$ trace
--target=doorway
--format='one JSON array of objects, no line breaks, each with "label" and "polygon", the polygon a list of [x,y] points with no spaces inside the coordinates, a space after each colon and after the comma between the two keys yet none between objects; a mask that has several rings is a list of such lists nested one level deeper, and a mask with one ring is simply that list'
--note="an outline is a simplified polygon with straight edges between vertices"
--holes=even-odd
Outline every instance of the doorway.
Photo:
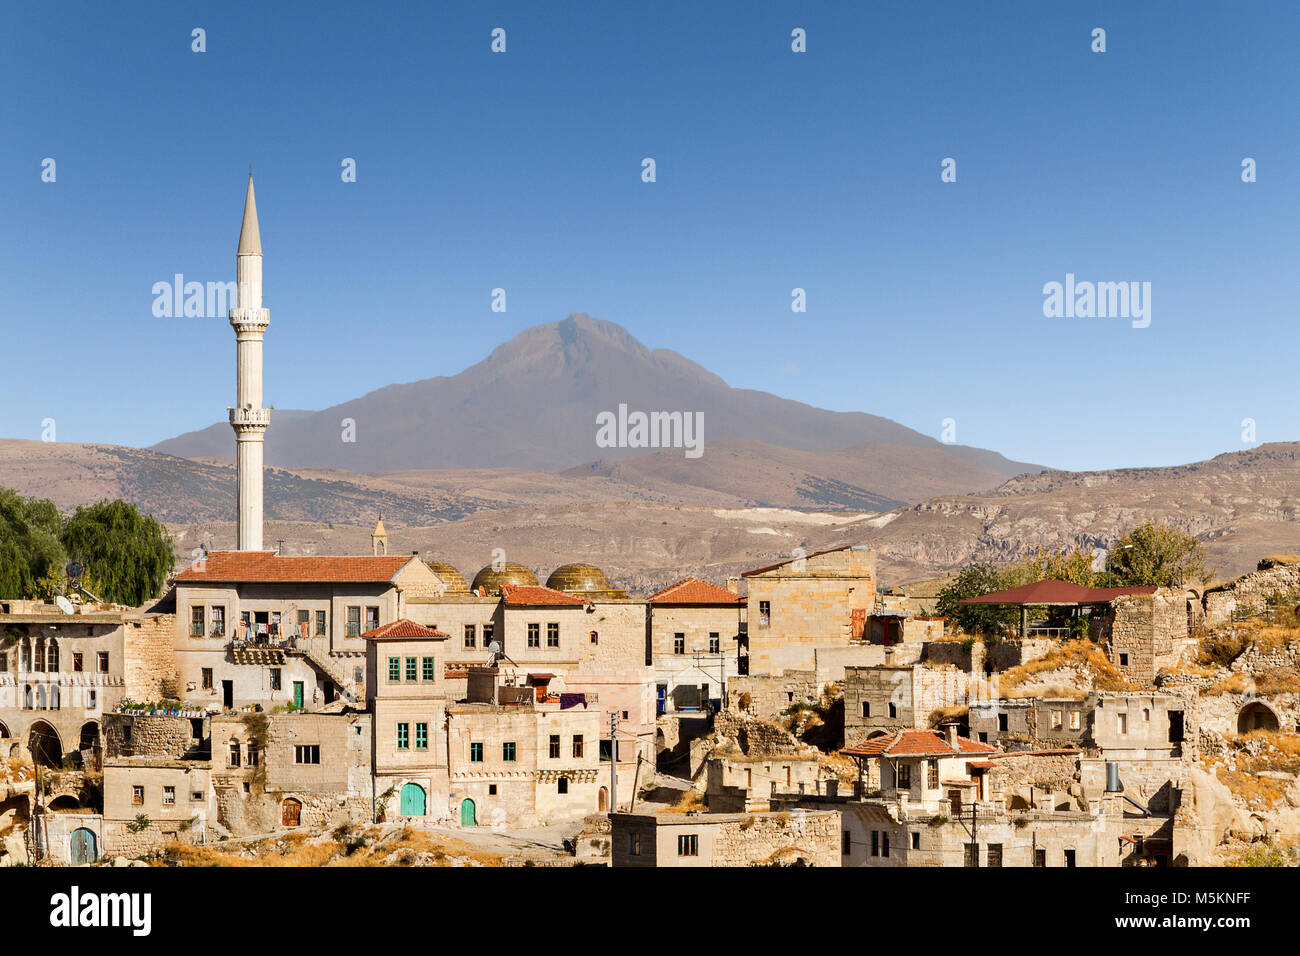
[{"label": "doorway", "polygon": [[228,710],[233,709],[234,703],[233,680],[222,680],[222,697],[223,707]]},{"label": "doorway", "polygon": [[417,784],[407,783],[401,788],[400,811],[402,816],[424,816],[426,812],[426,795],[424,789]]},{"label": "doorway", "polygon": [[97,848],[95,835],[91,830],[84,828],[77,828],[70,836],[69,859],[72,864],[94,863],[97,859]]},{"label": "doorway", "polygon": [[300,825],[302,803],[295,798],[288,798],[283,801],[282,806],[282,825],[286,827],[296,827]]},{"label": "doorway", "polygon": [[293,702],[296,708],[302,708],[304,704],[304,683],[301,681],[295,681],[293,684]]},{"label": "doorway", "polygon": [[473,799],[465,798],[461,804],[461,825],[464,826],[472,827],[477,825],[476,820],[475,805]]}]

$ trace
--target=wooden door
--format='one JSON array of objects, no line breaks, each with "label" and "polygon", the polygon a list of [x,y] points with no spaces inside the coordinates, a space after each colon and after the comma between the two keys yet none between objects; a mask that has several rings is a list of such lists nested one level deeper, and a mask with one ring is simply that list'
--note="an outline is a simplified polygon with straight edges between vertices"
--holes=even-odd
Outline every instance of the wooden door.
[{"label": "wooden door", "polygon": [[300,825],[301,809],[301,804],[297,799],[289,798],[284,801],[282,805],[282,825],[286,827],[296,827]]}]

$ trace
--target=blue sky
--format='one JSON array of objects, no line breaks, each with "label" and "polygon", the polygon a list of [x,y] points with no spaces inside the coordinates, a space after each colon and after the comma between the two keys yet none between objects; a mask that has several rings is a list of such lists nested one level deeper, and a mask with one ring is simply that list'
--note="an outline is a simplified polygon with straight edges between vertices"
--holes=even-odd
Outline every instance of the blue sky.
[{"label": "blue sky", "polygon": [[[632,4],[10,4],[0,42],[7,93],[0,105],[0,203],[6,223],[0,267],[0,327],[10,375],[0,407],[0,437],[40,438],[43,418],[56,419],[58,440],[145,445],[222,419],[234,395],[234,337],[225,318],[154,318],[152,285],[179,272],[197,281],[231,280],[247,164],[254,164],[265,255],[267,404],[318,409],[391,383],[457,373],[524,328],[581,311],[622,324],[648,346],[676,349],[729,381],[824,407],[878,413],[938,437],[944,417],[957,420],[957,441],[1064,468],[1173,464],[1243,448],[1241,419],[1255,419],[1259,441],[1300,440],[1300,407],[1294,399],[1300,152],[1296,4],[1249,3]],[[1045,319],[1042,285],[1065,278],[1152,283],[1151,327],[1136,330],[1124,319]],[[790,312],[791,288],[807,289],[808,313]],[[808,53],[790,52],[792,28],[807,29]],[[507,53],[489,51],[492,28],[507,29]],[[1092,28],[1107,29],[1107,53],[1090,52]],[[940,182],[942,158],[957,159],[957,183]],[[508,312],[490,311],[492,288],[507,289]],[[641,159],[656,159],[658,182],[641,183]],[[192,28],[206,29],[207,53],[190,52]],[[356,158],[357,183],[340,181],[342,158]],[[1242,158],[1257,160],[1258,182],[1241,182]],[[57,182],[41,182],[42,158],[57,160]]]}]

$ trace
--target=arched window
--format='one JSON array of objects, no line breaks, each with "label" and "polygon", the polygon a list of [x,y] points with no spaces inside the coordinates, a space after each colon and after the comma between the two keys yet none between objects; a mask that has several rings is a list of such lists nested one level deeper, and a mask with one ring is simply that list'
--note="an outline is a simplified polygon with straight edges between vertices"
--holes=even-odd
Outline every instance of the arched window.
[{"label": "arched window", "polygon": [[23,708],[29,710],[34,709],[34,696],[32,687],[29,683],[24,689]]},{"label": "arched window", "polygon": [[50,703],[50,709],[56,710],[60,709],[60,689],[58,683],[50,685],[50,695],[49,699]]},{"label": "arched window", "polygon": [[36,687],[35,702],[35,709],[47,710],[47,697],[44,685],[39,685]]},{"label": "arched window", "polygon": [[30,671],[32,666],[32,647],[30,637],[23,637],[20,652],[20,669],[23,671]]},{"label": "arched window", "polygon": [[59,650],[57,641],[50,638],[46,652],[46,672],[57,672],[59,669]]}]

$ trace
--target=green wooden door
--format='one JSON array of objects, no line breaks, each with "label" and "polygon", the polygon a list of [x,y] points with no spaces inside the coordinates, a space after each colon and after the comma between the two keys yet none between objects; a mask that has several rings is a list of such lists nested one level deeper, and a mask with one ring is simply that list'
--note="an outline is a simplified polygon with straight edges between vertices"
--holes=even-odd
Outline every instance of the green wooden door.
[{"label": "green wooden door", "polygon": [[475,805],[473,800],[467,798],[462,801],[461,808],[461,826],[476,826]]},{"label": "green wooden door", "polygon": [[97,858],[96,840],[93,832],[85,828],[77,828],[70,836],[70,861],[74,864],[95,862]]},{"label": "green wooden door", "polygon": [[415,783],[407,783],[401,789],[400,811],[402,816],[424,816],[426,812],[426,797],[424,789]]},{"label": "green wooden door", "polygon": [[304,703],[304,684],[300,681],[295,681],[293,685],[293,698],[295,706],[302,708]]}]

